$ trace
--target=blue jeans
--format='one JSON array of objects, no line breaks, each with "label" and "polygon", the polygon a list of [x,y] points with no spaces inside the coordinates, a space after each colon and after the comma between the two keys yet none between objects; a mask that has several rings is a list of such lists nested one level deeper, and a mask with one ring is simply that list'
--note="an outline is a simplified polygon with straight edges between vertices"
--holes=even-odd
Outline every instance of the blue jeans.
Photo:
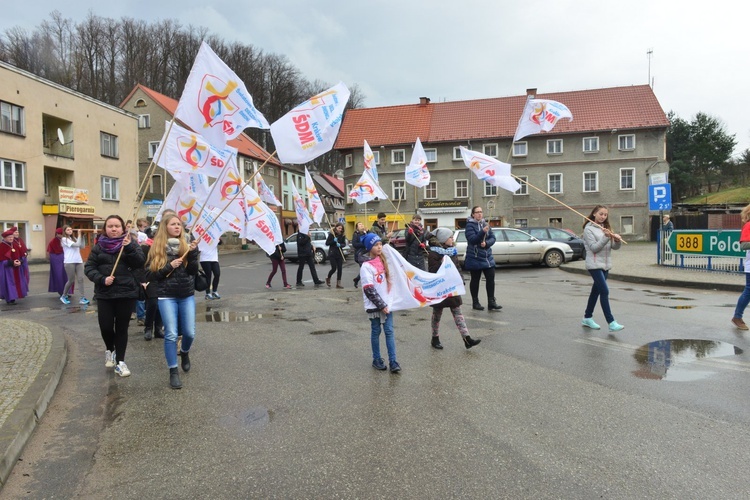
[{"label": "blue jeans", "polygon": [[195,303],[194,296],[193,295],[183,298],[159,298],[158,302],[159,310],[165,330],[164,335],[164,350],[167,363],[169,368],[174,368],[178,366],[177,353],[177,346],[176,344],[178,335],[182,335],[182,343],[181,348],[182,352],[189,352],[195,336]]},{"label": "blue jeans", "polygon": [[610,308],[609,299],[609,291],[607,283],[608,271],[600,269],[590,269],[589,272],[594,281],[591,290],[584,316],[586,318],[592,318],[596,304],[599,299],[607,324],[615,320]]},{"label": "blue jeans", "polygon": [[[388,355],[389,363],[396,361],[396,351],[393,324],[393,313],[386,314],[385,322],[383,324],[383,330],[385,334],[386,344]],[[371,344],[374,361],[381,358],[380,347],[380,338],[381,325],[380,318],[371,318]]]},{"label": "blue jeans", "polygon": [[145,320],[146,314],[146,308],[145,301],[137,300],[136,303],[136,313],[137,319]]},{"label": "blue jeans", "polygon": [[734,314],[734,318],[742,318],[744,311],[750,302],[750,273],[745,272],[746,280],[746,284],[744,289],[738,300]]}]

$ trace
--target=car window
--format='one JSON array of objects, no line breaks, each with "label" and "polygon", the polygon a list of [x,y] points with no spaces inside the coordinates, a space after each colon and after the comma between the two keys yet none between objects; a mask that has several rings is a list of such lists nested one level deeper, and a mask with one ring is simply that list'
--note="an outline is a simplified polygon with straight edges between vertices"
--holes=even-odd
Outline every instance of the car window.
[{"label": "car window", "polygon": [[297,233],[295,233],[287,238],[286,241],[287,242],[292,243],[296,243],[297,239]]},{"label": "car window", "polygon": [[567,240],[572,236],[568,233],[560,229],[549,229],[550,234],[552,238],[563,239]]},{"label": "car window", "polygon": [[459,232],[456,238],[456,242],[467,242],[465,234],[462,230],[462,232]]},{"label": "car window", "polygon": [[548,237],[545,229],[537,228],[539,229],[529,229],[527,232],[533,236],[534,236],[540,239],[545,239]]},{"label": "car window", "polygon": [[503,230],[505,236],[508,241],[528,241],[530,237],[524,233],[519,231]]},{"label": "car window", "polygon": [[312,234],[313,238],[313,240],[317,241],[326,239],[326,235],[323,233],[317,232]]}]

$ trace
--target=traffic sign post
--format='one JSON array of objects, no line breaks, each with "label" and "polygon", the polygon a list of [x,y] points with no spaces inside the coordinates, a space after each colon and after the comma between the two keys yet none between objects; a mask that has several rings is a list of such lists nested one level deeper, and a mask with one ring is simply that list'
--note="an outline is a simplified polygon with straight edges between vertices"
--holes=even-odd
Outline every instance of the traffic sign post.
[{"label": "traffic sign post", "polygon": [[723,257],[745,257],[746,251],[740,249],[740,230],[707,231],[695,230],[675,230],[670,235],[667,242],[669,252],[678,254],[701,255]]}]

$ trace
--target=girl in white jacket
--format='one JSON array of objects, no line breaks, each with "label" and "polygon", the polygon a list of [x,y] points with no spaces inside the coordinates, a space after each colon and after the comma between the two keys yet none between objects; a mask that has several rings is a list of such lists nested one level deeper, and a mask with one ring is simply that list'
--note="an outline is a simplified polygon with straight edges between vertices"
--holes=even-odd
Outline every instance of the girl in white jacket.
[{"label": "girl in white jacket", "polygon": [[77,232],[77,236],[73,236],[74,229],[66,224],[63,228],[62,244],[64,256],[64,268],[67,276],[67,280],[60,301],[67,305],[70,304],[69,292],[74,283],[77,281],[78,290],[81,296],[78,304],[85,305],[89,304],[89,300],[85,297],[84,286],[84,266],[80,251],[85,245],[80,229]]},{"label": "girl in white jacket", "polygon": [[611,311],[609,301],[609,291],[607,283],[608,273],[612,266],[611,252],[621,247],[622,239],[620,235],[612,232],[608,217],[608,210],[605,206],[597,205],[592,211],[584,225],[583,239],[586,250],[586,267],[593,279],[593,283],[582,323],[584,327],[597,330],[601,328],[593,319],[593,313],[598,299],[600,303],[610,332],[617,332],[625,327],[616,321]]}]

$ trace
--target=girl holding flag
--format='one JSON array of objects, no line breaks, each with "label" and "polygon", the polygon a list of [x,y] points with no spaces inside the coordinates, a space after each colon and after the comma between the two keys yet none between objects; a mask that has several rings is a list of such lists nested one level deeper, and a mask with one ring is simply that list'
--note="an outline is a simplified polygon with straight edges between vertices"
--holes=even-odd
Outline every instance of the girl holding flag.
[{"label": "girl holding flag", "polygon": [[371,324],[371,344],[373,359],[372,366],[378,370],[386,370],[387,368],[381,356],[380,347],[380,341],[381,323],[384,331],[389,360],[390,371],[394,373],[400,372],[401,368],[396,359],[396,350],[393,323],[393,315],[387,303],[392,300],[391,289],[391,279],[388,264],[382,252],[383,248],[381,239],[378,235],[370,233],[362,239],[367,253],[363,257],[360,272],[363,294],[364,306]]},{"label": "girl holding flag", "polygon": [[329,288],[331,285],[331,277],[335,272],[337,275],[336,289],[340,289],[344,288],[341,284],[343,261],[343,255],[342,250],[346,245],[346,241],[343,224],[337,223],[334,227],[332,232],[329,233],[326,242],[329,249],[328,257],[332,268],[329,272],[325,281]]}]

